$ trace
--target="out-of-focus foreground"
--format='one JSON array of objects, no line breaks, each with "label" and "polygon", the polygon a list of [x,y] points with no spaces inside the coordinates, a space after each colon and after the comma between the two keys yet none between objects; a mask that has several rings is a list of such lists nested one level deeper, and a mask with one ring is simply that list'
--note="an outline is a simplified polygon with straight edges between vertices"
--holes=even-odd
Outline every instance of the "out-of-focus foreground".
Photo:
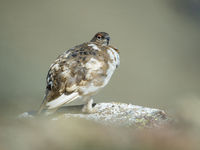
[{"label": "out-of-focus foreground", "polygon": [[[200,106],[200,66],[200,53],[199,49],[200,45],[200,2],[197,0],[145,0],[141,1],[131,0],[127,1],[113,0],[90,1],[58,0],[27,1],[23,0],[13,1],[1,0],[0,9],[0,71],[0,111],[1,115],[0,122],[0,149],[53,149],[57,148],[62,149],[101,149],[105,148],[110,149],[193,149],[198,148],[200,126],[199,108]],[[109,33],[111,37],[111,44],[116,46],[120,51],[121,61],[121,65],[114,75],[108,86],[101,91],[95,98],[95,102],[104,102],[117,101],[163,109],[176,120],[175,125],[161,129],[156,129],[137,131],[131,128],[115,128],[105,127],[88,122],[82,121],[59,121],[55,122],[44,120],[21,121],[13,119],[20,113],[31,110],[36,110],[40,105],[44,94],[45,82],[45,78],[50,65],[60,53],[76,45],[90,40],[93,35],[99,31],[104,31]]]},{"label": "out-of-focus foreground", "polygon": [[96,124],[92,122],[80,120],[59,120],[51,121],[43,119],[18,121],[17,120],[13,122],[8,121],[4,121],[3,124],[1,123],[0,145],[0,149],[5,150],[27,150],[27,149],[31,150],[50,149],[48,150],[58,149],[62,150],[66,149],[73,150],[101,150],[99,149],[118,150],[127,149],[148,150],[152,149],[157,150],[198,150],[199,148],[199,140],[196,134],[186,127],[181,126],[175,127],[165,127],[161,129],[143,129],[125,128],[107,127]]}]

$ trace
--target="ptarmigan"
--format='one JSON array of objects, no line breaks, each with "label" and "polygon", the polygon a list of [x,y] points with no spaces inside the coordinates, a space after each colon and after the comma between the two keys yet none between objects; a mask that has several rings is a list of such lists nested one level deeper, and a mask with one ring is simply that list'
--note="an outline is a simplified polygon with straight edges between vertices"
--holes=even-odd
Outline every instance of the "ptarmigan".
[{"label": "ptarmigan", "polygon": [[46,80],[47,83],[45,96],[43,101],[38,112],[39,114],[43,109],[50,110],[55,110],[59,107],[63,105],[71,102],[79,98],[83,99],[86,102],[82,110],[82,111],[88,113],[93,113],[92,105],[93,101],[92,97],[102,88],[107,85],[113,73],[120,63],[119,52],[117,49],[109,45],[110,37],[108,33],[102,32],[98,32],[92,39],[91,41],[82,44],[74,47],[68,50],[59,56],[51,66],[48,72]]}]

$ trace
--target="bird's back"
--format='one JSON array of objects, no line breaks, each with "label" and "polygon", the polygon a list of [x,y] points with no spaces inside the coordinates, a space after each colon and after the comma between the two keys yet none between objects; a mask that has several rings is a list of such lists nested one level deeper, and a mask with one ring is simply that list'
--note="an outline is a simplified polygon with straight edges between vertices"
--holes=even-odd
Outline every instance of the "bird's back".
[{"label": "bird's back", "polygon": [[47,76],[46,80],[47,84],[46,89],[46,95],[40,108],[38,112],[39,114],[45,106],[48,109],[53,109],[58,107],[66,103],[68,103],[78,98],[85,97],[90,97],[96,93],[99,89],[103,88],[107,84],[111,77],[114,71],[119,64],[119,55],[118,50],[113,47],[109,45],[110,38],[108,34],[104,32],[100,32],[95,35],[91,41],[74,47],[65,52],[58,57],[50,67]]},{"label": "bird's back", "polygon": [[48,73],[47,78],[47,88],[50,97],[48,99],[50,101],[54,99],[64,93],[68,94],[73,92],[77,91],[82,95],[91,94],[106,85],[108,81],[115,68],[115,62],[118,56],[114,56],[117,54],[113,48],[108,46],[102,46],[97,43],[93,42],[88,42],[74,47],[74,48],[70,49],[59,56],[56,60],[51,66]]}]

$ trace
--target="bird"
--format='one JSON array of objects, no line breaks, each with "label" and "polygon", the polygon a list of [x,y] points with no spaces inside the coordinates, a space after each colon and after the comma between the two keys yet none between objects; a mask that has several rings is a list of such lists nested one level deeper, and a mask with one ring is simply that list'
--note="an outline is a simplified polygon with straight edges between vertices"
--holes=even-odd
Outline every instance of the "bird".
[{"label": "bird", "polygon": [[82,99],[85,103],[82,109],[82,113],[96,113],[92,106],[93,102],[93,96],[97,94],[98,91],[107,85],[109,81],[115,70],[120,64],[119,50],[116,48],[110,45],[110,37],[108,33],[104,32],[97,32],[90,41],[76,46],[66,51],[57,57],[57,58],[50,67],[46,79],[46,90],[44,98],[37,113],[40,114],[44,110],[48,110],[54,112],[60,107],[65,104],[67,104],[77,99]]}]

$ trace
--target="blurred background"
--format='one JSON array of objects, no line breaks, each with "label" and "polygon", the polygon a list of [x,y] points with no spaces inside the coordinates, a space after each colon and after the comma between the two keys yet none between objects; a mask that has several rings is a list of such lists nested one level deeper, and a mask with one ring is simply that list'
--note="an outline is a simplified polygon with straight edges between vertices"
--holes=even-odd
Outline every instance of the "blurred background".
[{"label": "blurred background", "polygon": [[[99,1],[89,0],[80,1],[76,0],[50,0],[32,1],[20,0],[16,1],[12,0],[0,0],[0,71],[0,111],[1,115],[13,116],[25,111],[36,110],[41,103],[45,90],[45,78],[50,65],[56,58],[61,53],[76,45],[90,40],[96,32],[103,31],[108,32],[111,37],[111,44],[120,50],[121,62],[120,67],[116,71],[108,85],[95,97],[95,102],[108,102],[113,101],[129,103],[163,109],[167,112],[178,113],[182,116],[190,120],[195,126],[199,126],[200,86],[200,49],[200,0],[129,0],[125,1],[119,0],[103,0]],[[75,102],[74,104],[83,102]]]},{"label": "blurred background", "polygon": [[48,1],[27,1],[23,0],[15,1],[5,1],[1,0],[0,11],[0,67],[1,73],[0,84],[0,99],[1,107],[8,109],[8,103],[12,110],[20,106],[20,111],[29,110],[38,108],[44,95],[45,87],[45,78],[50,65],[56,58],[61,53],[76,45],[90,40],[97,31],[104,31],[109,33],[111,37],[111,44],[120,49],[121,61],[121,65],[112,78],[108,86],[103,89],[95,98],[95,102],[117,101],[165,109],[173,109],[177,102],[180,103],[184,100],[189,101],[200,98],[200,49],[200,1],[196,0],[147,0],[142,1],[132,0],[124,2],[119,0],[107,1],[75,1],[77,0],[70,1],[62,0],[56,1],[52,0]]}]

